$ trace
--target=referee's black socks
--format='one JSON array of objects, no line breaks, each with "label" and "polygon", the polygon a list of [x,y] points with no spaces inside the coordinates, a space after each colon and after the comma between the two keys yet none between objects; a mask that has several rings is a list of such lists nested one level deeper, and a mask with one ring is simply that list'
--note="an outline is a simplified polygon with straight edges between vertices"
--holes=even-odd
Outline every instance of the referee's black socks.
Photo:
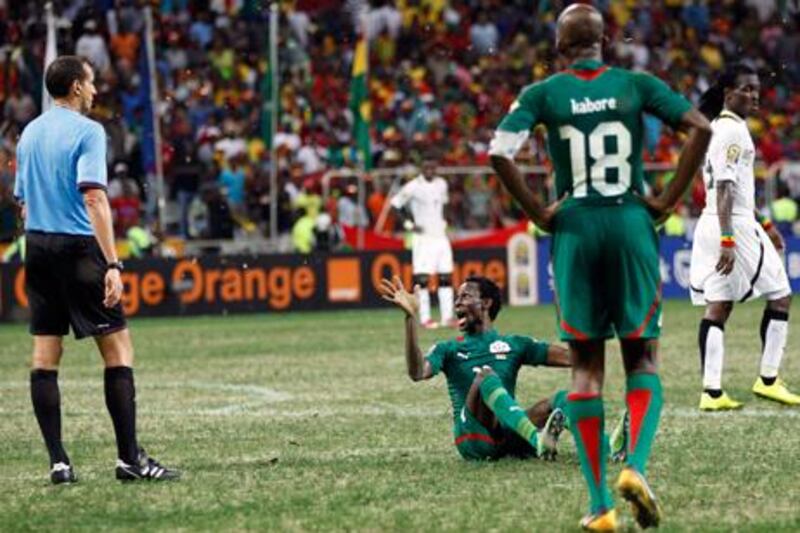
[{"label": "referee's black socks", "polygon": [[33,369],[30,375],[30,382],[31,398],[35,414],[43,436],[50,458],[51,466],[59,462],[69,464],[69,459],[63,447],[61,431],[60,393],[57,379],[59,372],[55,370]]},{"label": "referee's black socks", "polygon": [[108,410],[112,419],[116,437],[119,459],[128,464],[137,464],[138,456],[138,447],[136,439],[135,408],[135,391],[133,373],[133,369],[125,366],[106,367],[104,377],[105,399]]}]

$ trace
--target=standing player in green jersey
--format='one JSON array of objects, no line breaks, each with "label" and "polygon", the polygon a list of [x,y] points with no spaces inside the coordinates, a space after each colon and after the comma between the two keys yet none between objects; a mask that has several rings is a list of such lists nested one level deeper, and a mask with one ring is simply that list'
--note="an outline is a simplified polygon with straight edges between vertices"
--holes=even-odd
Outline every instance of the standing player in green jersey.
[{"label": "standing player in green jersey", "polygon": [[[615,530],[617,522],[613,501],[606,485],[604,457],[604,407],[602,396],[605,362],[605,340],[616,336],[620,339],[627,380],[626,402],[630,418],[626,464],[616,484],[621,496],[631,502],[638,523],[643,527],[658,525],[660,518],[659,506],[643,475],[662,407],[662,388],[657,372],[657,341],[660,331],[660,282],[658,242],[653,220],[665,217],[683,194],[700,165],[711,135],[708,121],[682,97],[652,75],[610,67],[602,64],[603,18],[592,6],[576,4],[563,11],[557,22],[556,47],[569,68],[523,90],[496,131],[490,150],[492,164],[503,182],[537,226],[553,232],[552,253],[561,338],[569,342],[572,362],[572,390],[567,402],[567,413],[591,499],[591,510],[581,523],[586,530]],[[674,179],[658,198],[643,197],[642,143],[644,113],[651,113],[673,127],[689,132]],[[548,147],[555,171],[557,192],[562,201],[545,208],[528,188],[512,159],[535,125],[544,124],[547,130]]]},{"label": "standing player in green jersey", "polygon": [[[569,366],[569,355],[566,349],[519,335],[502,335],[493,329],[493,322],[501,307],[501,294],[496,284],[484,277],[470,277],[459,287],[455,301],[455,314],[463,337],[435,344],[424,358],[418,344],[417,330],[418,298],[405,290],[399,278],[381,280],[383,297],[405,311],[406,357],[409,377],[414,381],[427,380],[444,371],[453,407],[455,445],[462,457],[469,460],[496,459],[505,456],[529,457],[535,454],[550,459],[555,456],[557,439],[565,424],[564,407],[567,391],[559,391],[551,398],[543,399],[526,411],[519,406],[514,397],[518,373],[522,365]],[[537,427],[542,428],[537,436]]]}]

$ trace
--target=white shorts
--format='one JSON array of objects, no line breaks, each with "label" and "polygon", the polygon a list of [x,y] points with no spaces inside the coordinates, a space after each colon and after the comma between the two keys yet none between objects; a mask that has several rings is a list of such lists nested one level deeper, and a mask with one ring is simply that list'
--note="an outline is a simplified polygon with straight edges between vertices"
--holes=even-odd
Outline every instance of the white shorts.
[{"label": "white shorts", "polygon": [[732,224],[736,241],[734,266],[730,275],[724,276],[716,272],[720,246],[720,229],[717,215],[704,214],[700,218],[695,229],[691,260],[690,277],[690,291],[693,305],[705,305],[710,302],[743,302],[763,295],[769,300],[779,299],[791,294],[791,289],[783,261],[767,234],[753,216],[732,215]]},{"label": "white shorts", "polygon": [[446,236],[433,236],[421,234],[414,234],[412,237],[412,258],[413,274],[453,273],[453,258],[452,249],[449,240]]}]

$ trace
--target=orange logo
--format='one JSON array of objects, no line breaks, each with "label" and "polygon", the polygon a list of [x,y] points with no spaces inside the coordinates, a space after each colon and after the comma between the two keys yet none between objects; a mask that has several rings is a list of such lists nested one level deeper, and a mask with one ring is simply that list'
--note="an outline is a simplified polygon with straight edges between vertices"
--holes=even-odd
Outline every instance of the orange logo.
[{"label": "orange logo", "polygon": [[333,258],[328,260],[327,265],[328,293],[328,300],[331,302],[360,302],[362,295],[361,281],[360,262],[359,258]]}]

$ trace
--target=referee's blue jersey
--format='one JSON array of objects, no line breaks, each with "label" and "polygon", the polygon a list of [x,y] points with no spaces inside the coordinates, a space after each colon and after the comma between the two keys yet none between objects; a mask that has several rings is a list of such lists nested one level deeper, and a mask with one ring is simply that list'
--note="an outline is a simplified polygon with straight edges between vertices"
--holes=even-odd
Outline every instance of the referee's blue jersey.
[{"label": "referee's blue jersey", "polygon": [[27,125],[20,138],[17,147],[17,167],[14,196],[25,204],[27,213],[25,224],[26,231],[36,231],[77,235],[94,235],[81,192],[90,188],[107,188],[106,135],[102,125],[72,110],[58,106],[54,106]]}]

